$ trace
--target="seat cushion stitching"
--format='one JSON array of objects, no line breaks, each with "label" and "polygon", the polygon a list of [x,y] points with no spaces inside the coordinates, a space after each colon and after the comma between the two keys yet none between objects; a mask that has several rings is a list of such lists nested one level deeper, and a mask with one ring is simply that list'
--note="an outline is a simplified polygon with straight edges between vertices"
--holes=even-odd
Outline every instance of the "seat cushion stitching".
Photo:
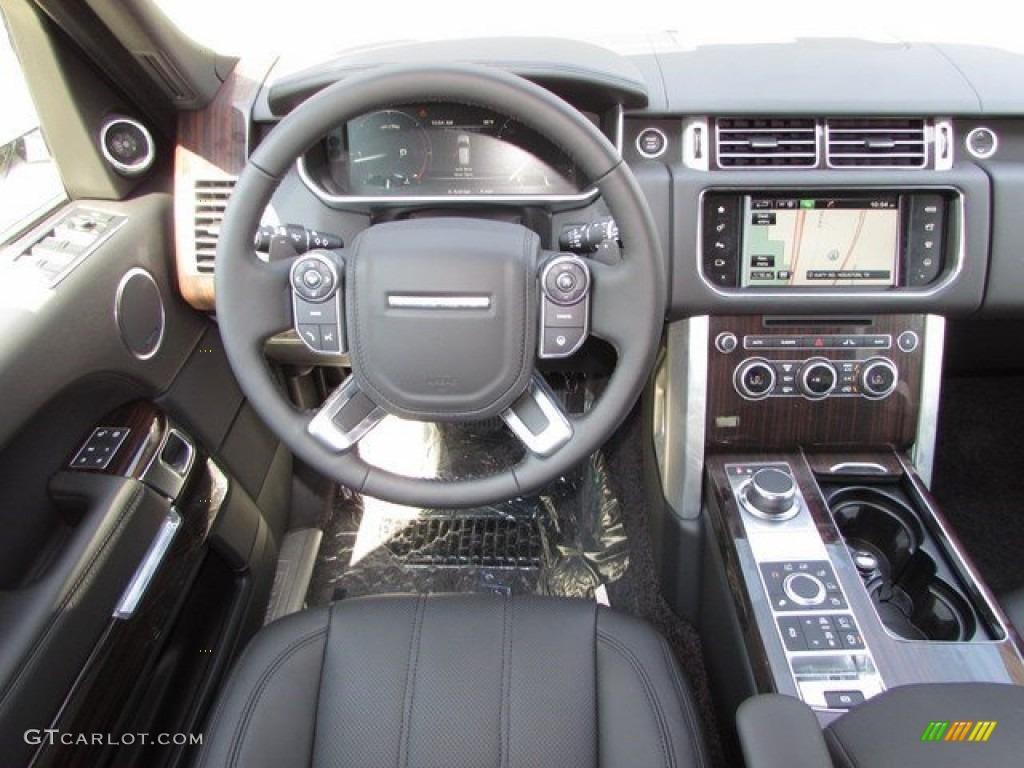
[{"label": "seat cushion stitching", "polygon": [[511,630],[512,612],[509,608],[509,599],[506,595],[503,601],[502,671],[500,708],[501,707],[500,721],[499,768],[508,768],[510,761],[510,733],[511,729],[510,716],[511,681]]},{"label": "seat cushion stitching", "polygon": [[599,628],[598,633],[598,639],[620,655],[630,666],[639,679],[644,690],[645,696],[653,714],[658,730],[661,749],[664,762],[669,768],[675,768],[676,762],[671,750],[671,744],[668,739],[667,728],[663,712],[650,680],[642,664],[630,650],[619,642],[616,638],[603,632]]},{"label": "seat cushion stitching", "polygon": [[[316,699],[314,703],[313,720],[313,728],[311,748],[311,755],[315,757],[317,751],[317,747],[319,708],[323,687],[323,682],[326,671],[327,661],[330,644],[330,629],[334,613],[334,607],[337,603],[331,603],[327,610],[327,619],[325,627],[325,637],[323,654],[321,658],[320,671],[317,681]],[[340,657],[340,652],[335,656]]]},{"label": "seat cushion stitching", "polygon": [[401,728],[399,736],[399,745],[398,764],[399,768],[408,768],[412,725],[411,721],[415,690],[415,682],[419,658],[420,643],[422,622],[426,606],[426,595],[418,595],[415,606],[413,625],[408,652]]},{"label": "seat cushion stitching", "polygon": [[679,669],[672,656],[666,640],[661,636],[660,644],[663,657],[669,670],[673,686],[691,733],[691,742],[693,746],[693,752],[698,766],[706,766],[701,736],[703,729],[699,726],[696,714],[693,709],[692,701],[684,688]]},{"label": "seat cushion stitching", "polygon": [[236,726],[229,753],[228,766],[236,765],[251,718],[257,707],[267,686],[279,669],[297,652],[320,637],[326,634],[326,628],[320,628],[297,639],[273,658],[260,677],[259,681],[250,694]]}]

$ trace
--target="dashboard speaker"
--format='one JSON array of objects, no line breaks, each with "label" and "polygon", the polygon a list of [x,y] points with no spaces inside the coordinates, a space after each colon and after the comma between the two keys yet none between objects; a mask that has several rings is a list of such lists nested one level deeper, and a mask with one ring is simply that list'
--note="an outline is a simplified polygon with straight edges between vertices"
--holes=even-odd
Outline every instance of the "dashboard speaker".
[{"label": "dashboard speaker", "polygon": [[153,164],[155,157],[155,145],[152,135],[145,125],[133,118],[118,115],[107,118],[100,131],[100,147],[104,157],[110,166],[122,176],[135,177],[145,173]]},{"label": "dashboard speaker", "polygon": [[115,317],[120,336],[126,348],[138,359],[145,360],[152,358],[159,350],[163,340],[165,328],[165,310],[159,287],[151,274],[143,268],[135,268],[128,271],[123,277],[118,287],[115,302]]}]

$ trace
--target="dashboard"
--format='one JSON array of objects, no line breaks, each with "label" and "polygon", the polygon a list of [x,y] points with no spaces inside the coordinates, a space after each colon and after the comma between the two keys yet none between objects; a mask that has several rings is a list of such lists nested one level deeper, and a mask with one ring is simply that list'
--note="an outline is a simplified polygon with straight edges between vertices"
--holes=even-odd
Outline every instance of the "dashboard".
[{"label": "dashboard", "polygon": [[313,193],[328,200],[417,197],[450,198],[485,196],[563,197],[580,194],[586,185],[570,155],[520,122],[483,107],[449,103],[400,104],[365,114],[333,129],[300,159],[300,172]]}]

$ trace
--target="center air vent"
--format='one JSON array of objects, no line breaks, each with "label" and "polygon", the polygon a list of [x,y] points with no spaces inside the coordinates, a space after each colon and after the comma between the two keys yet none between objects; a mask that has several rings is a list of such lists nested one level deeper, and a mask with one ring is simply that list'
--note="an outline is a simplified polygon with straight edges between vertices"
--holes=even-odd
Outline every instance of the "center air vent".
[{"label": "center air vent", "polygon": [[716,120],[716,145],[718,166],[724,168],[759,167],[814,167],[818,164],[816,122],[812,119],[790,118],[724,118]]},{"label": "center air vent", "polygon": [[890,168],[924,168],[928,162],[926,125],[923,119],[880,118],[876,119],[831,119],[826,122],[826,155],[828,167],[836,168],[859,167]]},{"label": "center air vent", "polygon": [[235,179],[221,179],[219,180],[197,180],[195,184],[195,254],[197,271],[202,274],[213,274],[214,264],[217,242],[226,206],[235,184]]}]

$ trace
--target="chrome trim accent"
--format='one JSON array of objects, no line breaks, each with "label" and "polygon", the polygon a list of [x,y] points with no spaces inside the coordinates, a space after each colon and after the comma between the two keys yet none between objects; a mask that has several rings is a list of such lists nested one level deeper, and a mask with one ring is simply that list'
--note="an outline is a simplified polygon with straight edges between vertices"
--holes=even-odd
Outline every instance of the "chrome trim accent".
[{"label": "chrome trim accent", "polygon": [[[726,171],[743,170],[749,171],[806,170],[818,168],[821,164],[822,144],[822,133],[821,120],[816,118],[792,118],[809,120],[813,125],[807,127],[787,129],[781,128],[759,128],[737,129],[725,128],[726,131],[734,130],[749,133],[763,133],[768,134],[786,131],[793,132],[798,131],[807,132],[812,138],[797,140],[792,140],[788,143],[813,143],[814,147],[813,162],[800,165],[785,165],[746,166],[724,165],[721,162],[722,129],[719,124],[721,119],[737,119],[733,117],[719,117],[714,120],[714,133],[715,139],[714,154],[716,170]],[[803,157],[811,159],[806,153],[792,152],[788,153],[768,152],[758,155],[762,157]]]},{"label": "chrome trim accent", "polygon": [[917,496],[915,500],[923,513],[927,514],[930,520],[922,520],[930,532],[936,539],[940,550],[951,556],[949,563],[962,579],[970,602],[971,598],[988,612],[987,618],[1002,633],[1002,637],[994,640],[974,639],[969,643],[1002,643],[1008,636],[1007,626],[1000,617],[1003,613],[997,608],[998,602],[959,544],[941,515],[922,491],[927,491],[922,478],[914,466],[910,465],[901,454],[897,453],[896,457],[910,482]]},{"label": "chrome trim accent", "polygon": [[[698,196],[698,216],[695,247],[696,273],[706,288],[718,297],[734,300],[775,298],[792,300],[807,296],[848,299],[868,302],[872,300],[901,302],[928,299],[940,293],[954,283],[962,272],[966,246],[966,228],[964,194],[959,188],[951,186],[899,185],[819,187],[824,190],[840,189],[844,191],[907,191],[936,192],[947,191],[956,194],[950,208],[955,207],[959,223],[958,229],[959,237],[953,257],[953,267],[944,279],[925,288],[909,288],[897,285],[884,291],[868,290],[859,291],[835,290],[828,288],[810,288],[806,291],[790,288],[763,289],[734,287],[726,290],[716,285],[705,276],[703,261],[703,211],[704,199],[707,194],[735,192],[740,195],[778,191],[782,192],[803,191],[807,189],[790,186],[772,186],[753,191],[749,186],[741,187],[727,185],[703,188]],[[901,293],[900,288],[906,288],[906,292]]]},{"label": "chrome trim accent", "polygon": [[911,451],[912,464],[927,488],[931,486],[935,455],[935,448],[939,414],[939,404],[941,391],[945,328],[945,318],[937,315],[927,315],[925,319],[924,339],[922,353],[922,373],[919,411],[915,441]]},{"label": "chrome trim accent", "polygon": [[[832,164],[831,133],[890,133],[894,131],[908,131],[917,129],[904,129],[861,127],[863,128],[833,128],[829,125],[833,119],[842,120],[852,118],[825,118],[824,123],[824,148],[825,166],[829,169],[844,171],[851,170],[923,170],[930,166],[929,160],[934,158],[934,136],[932,131],[933,121],[926,118],[905,118],[913,120],[921,120],[922,124],[919,140],[899,140],[915,144],[920,143],[923,148],[920,154],[921,160],[920,165],[897,165],[875,164],[861,166],[853,165]],[[917,153],[891,153],[887,155],[876,155],[869,153],[846,153],[843,157],[877,157],[881,158],[896,157],[918,157]],[[879,117],[862,118],[868,120],[885,120],[891,118]]]},{"label": "chrome trim accent", "polygon": [[113,612],[113,619],[128,619],[133,616],[141,600],[164,559],[175,536],[182,523],[182,517],[173,506],[169,510],[161,526]]},{"label": "chrome trim accent", "polygon": [[933,154],[935,170],[940,171],[952,170],[955,158],[955,135],[952,120],[948,118],[936,118],[932,126],[933,136]]},{"label": "chrome trim accent", "polygon": [[[793,503],[789,508],[778,514],[765,513],[756,506],[749,498],[749,493],[752,480],[746,482],[734,492],[742,509],[753,516],[768,523],[781,523],[792,519],[800,513],[801,507],[799,492],[793,497]],[[780,496],[782,494],[771,494]]]},{"label": "chrome trim accent", "polygon": [[[830,396],[836,389],[840,382],[840,376],[832,361],[821,357],[816,357],[809,359],[803,363],[800,370],[799,389],[802,395],[809,400],[823,400]],[[809,375],[816,367],[823,367],[828,369],[833,375],[834,380],[832,386],[826,391],[822,393],[814,393],[810,388],[807,381]]]},{"label": "chrome trim accent", "polygon": [[341,453],[350,449],[382,420],[388,413],[376,405],[360,422],[347,432],[342,431],[333,423],[333,418],[345,408],[360,391],[354,375],[349,375],[342,383],[327,399],[307,426],[307,432],[330,450]]},{"label": "chrome trim accent", "polygon": [[482,296],[464,296],[458,295],[440,296],[418,295],[388,295],[386,305],[390,308],[449,309],[490,309],[492,301],[490,297]]},{"label": "chrome trim accent", "polygon": [[[177,499],[193,467],[196,454],[195,444],[188,435],[174,427],[169,427],[153,456],[140,476],[140,481],[162,494],[173,501]],[[163,452],[172,436],[178,439],[185,446],[186,458],[183,467],[179,469],[168,464],[163,458]]]},{"label": "chrome trim accent", "polygon": [[682,126],[682,162],[685,168],[707,172],[710,167],[711,144],[708,118],[703,117],[683,119]]},{"label": "chrome trim accent", "polygon": [[665,357],[655,376],[654,395],[654,412],[662,415],[655,419],[653,431],[654,450],[664,497],[677,516],[684,519],[698,519],[701,514],[705,449],[710,325],[709,316],[701,315],[668,324]]},{"label": "chrome trim accent", "polygon": [[[977,159],[987,159],[993,156],[998,149],[998,135],[991,129],[985,126],[978,126],[971,130],[966,136],[964,142],[966,148],[970,155]],[[983,132],[989,133],[992,138],[992,149],[988,152],[978,152],[971,146],[972,138]]]},{"label": "chrome trim accent", "polygon": [[597,198],[599,191],[595,186],[579,193],[540,195],[517,195],[513,194],[491,195],[482,194],[464,195],[402,195],[376,196],[338,195],[327,192],[314,182],[307,171],[304,154],[296,160],[297,172],[302,182],[312,194],[328,206],[343,205],[440,204],[484,203],[507,204],[555,203],[585,203]]},{"label": "chrome trim accent", "polygon": [[[860,380],[860,394],[864,397],[871,400],[880,400],[884,399],[890,395],[897,389],[900,380],[898,367],[892,361],[887,358],[881,357],[872,357],[862,362],[860,368],[858,377]],[[892,373],[893,379],[892,384],[883,392],[870,392],[865,383],[869,371],[877,367],[882,367],[887,369]]]},{"label": "chrome trim accent", "polygon": [[[786,595],[795,603],[800,606],[811,607],[819,605],[824,601],[826,594],[826,590],[824,586],[815,576],[804,573],[792,573],[783,580],[783,589]],[[802,575],[814,581],[817,586],[817,590],[815,596],[811,598],[806,598],[799,595],[793,590],[791,583],[796,577]]]},{"label": "chrome trim accent", "polygon": [[539,433],[532,432],[515,411],[515,404],[501,413],[501,418],[532,454],[542,457],[550,456],[572,439],[573,427],[555,400],[554,396],[539,374],[535,373],[521,399],[531,397],[548,421],[547,426]]},{"label": "chrome trim accent", "polygon": [[877,463],[871,462],[865,462],[849,461],[835,464],[830,467],[828,471],[831,473],[857,473],[870,472],[875,473],[888,474],[888,470],[883,466]]},{"label": "chrome trim accent", "polygon": [[623,105],[620,103],[615,105],[616,115],[616,135],[614,138],[614,144],[618,154],[621,158],[624,146],[624,134],[625,130],[624,126],[625,112]]},{"label": "chrome trim accent", "polygon": [[[118,284],[115,295],[114,310],[114,318],[119,337],[126,350],[134,357],[142,362],[151,359],[160,351],[165,336],[166,328],[166,310],[162,293],[159,285],[151,273],[141,267],[134,267],[125,272]],[[141,276],[150,281],[156,289],[159,301],[160,315],[160,327],[157,339],[153,346],[151,351],[141,354],[132,350],[124,336],[121,325],[121,305],[123,294],[129,280],[136,276]]]},{"label": "chrome trim accent", "polygon": [[[540,331],[538,342],[538,358],[543,359],[560,359],[569,357],[581,348],[589,335],[590,319],[590,293],[592,276],[587,261],[573,254],[560,254],[549,261],[542,270],[540,280],[542,295],[541,308]],[[576,263],[582,270],[586,278],[586,284],[583,295],[580,300],[584,302],[583,332],[578,342],[570,349],[557,352],[545,352],[544,345],[544,332],[547,328],[547,302],[549,298],[544,287],[548,273],[556,264],[567,262]]]},{"label": "chrome trim accent", "polygon": [[[153,164],[155,157],[155,143],[152,135],[146,126],[136,119],[118,115],[107,119],[101,127],[99,135],[101,152],[109,164],[119,173],[128,177],[136,177],[146,172]],[[130,165],[117,159],[111,154],[106,145],[106,137],[111,128],[119,123],[125,123],[136,128],[141,132],[146,143],[146,152],[141,159]]]},{"label": "chrome trim accent", "polygon": [[[666,153],[668,149],[668,138],[662,130],[653,126],[647,126],[638,131],[634,143],[637,152],[643,157],[647,159],[657,159]],[[646,152],[642,149],[641,138],[644,134],[649,132],[653,132],[659,135],[663,142],[662,148],[659,152],[653,153]]]},{"label": "chrome trim accent", "polygon": [[[733,374],[733,383],[735,391],[743,398],[750,401],[759,401],[771,397],[777,383],[777,377],[773,366],[771,362],[761,357],[753,357],[742,360],[735,368]],[[741,371],[745,374],[749,369],[757,366],[762,366],[770,373],[771,384],[762,394],[752,393],[748,391],[746,387],[741,384],[742,378]]]}]

